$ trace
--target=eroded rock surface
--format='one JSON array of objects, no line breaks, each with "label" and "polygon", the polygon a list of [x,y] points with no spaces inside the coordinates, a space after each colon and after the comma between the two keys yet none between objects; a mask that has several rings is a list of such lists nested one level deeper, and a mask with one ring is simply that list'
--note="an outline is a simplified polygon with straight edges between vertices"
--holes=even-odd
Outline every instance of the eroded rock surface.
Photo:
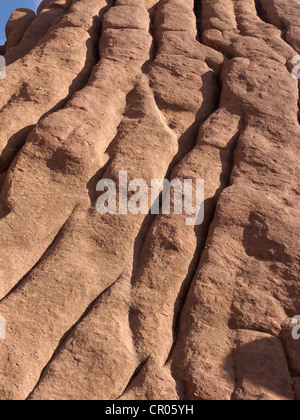
[{"label": "eroded rock surface", "polygon": [[[300,314],[300,202],[299,169],[300,163],[299,90],[298,81],[292,77],[293,57],[300,54],[300,3],[295,0],[43,0],[36,15],[26,9],[17,9],[7,24],[7,44],[1,50],[7,61],[6,80],[0,80],[0,230],[2,239],[0,251],[0,315],[6,319],[7,340],[0,340],[0,399],[253,399],[300,400],[300,342],[292,337],[293,317]],[[109,178],[118,185],[120,171],[128,171],[128,180],[143,179],[150,185],[151,179],[205,179],[205,218],[200,226],[187,226],[184,214],[99,215],[96,208],[98,180]]]}]

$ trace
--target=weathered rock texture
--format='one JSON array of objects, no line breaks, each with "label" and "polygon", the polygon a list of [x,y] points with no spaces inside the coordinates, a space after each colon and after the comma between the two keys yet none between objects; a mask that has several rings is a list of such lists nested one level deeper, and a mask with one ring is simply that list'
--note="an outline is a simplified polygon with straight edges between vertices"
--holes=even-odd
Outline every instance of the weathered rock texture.
[{"label": "weathered rock texture", "polygon": [[[300,195],[299,176],[300,156],[299,97],[298,82],[291,76],[292,58],[300,53],[300,0],[43,0],[36,16],[28,9],[17,9],[8,22],[5,55],[8,64],[6,80],[0,80],[0,233],[0,315],[6,318],[7,340],[0,340],[0,399],[300,399],[300,342],[291,338],[291,319],[300,312]],[[99,215],[96,210],[96,184],[103,177],[118,181],[119,171],[127,170],[129,179],[205,179],[205,219],[201,226],[186,226],[184,215]]]}]

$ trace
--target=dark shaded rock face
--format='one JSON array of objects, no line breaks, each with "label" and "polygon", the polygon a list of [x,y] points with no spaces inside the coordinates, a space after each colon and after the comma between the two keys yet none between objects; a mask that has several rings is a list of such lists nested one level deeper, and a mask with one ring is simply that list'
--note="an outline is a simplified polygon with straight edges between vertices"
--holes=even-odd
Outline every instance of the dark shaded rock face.
[{"label": "dark shaded rock face", "polygon": [[[36,14],[26,9],[17,9],[7,24],[7,45],[0,48],[7,62],[6,79],[0,81],[0,233],[0,320],[5,320],[7,338],[0,337],[0,399],[289,399],[300,399],[300,342],[292,337],[293,317],[300,314],[300,203],[299,172],[300,163],[299,90],[294,70],[300,50],[300,0],[43,0]],[[96,208],[98,180],[107,178],[118,182],[120,171],[127,171],[129,180],[176,179],[205,179],[205,218],[200,226],[187,226],[184,214],[99,215]]]}]

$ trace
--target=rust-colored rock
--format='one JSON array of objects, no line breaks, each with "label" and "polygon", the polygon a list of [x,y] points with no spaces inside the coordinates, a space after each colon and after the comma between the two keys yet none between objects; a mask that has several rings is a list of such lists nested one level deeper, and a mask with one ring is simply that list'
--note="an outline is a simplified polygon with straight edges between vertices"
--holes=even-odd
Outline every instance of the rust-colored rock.
[{"label": "rust-colored rock", "polygon": [[[300,201],[299,168],[300,164],[299,85],[292,73],[295,56],[300,54],[300,8],[297,0],[43,0],[36,15],[27,9],[18,9],[7,23],[7,43],[0,50],[7,62],[6,79],[0,81],[0,230],[2,239],[0,251],[0,315],[6,322],[6,340],[0,339],[0,400],[162,399],[287,400],[300,399],[300,342],[295,334],[295,316],[300,315]],[[127,170],[128,180],[143,179],[150,185],[152,179],[205,179],[204,223],[189,227],[185,214],[150,214],[150,202],[146,214],[101,214],[97,213],[98,181],[109,178],[119,186],[119,172]]]},{"label": "rust-colored rock", "polygon": [[6,26],[6,35],[7,39],[6,46],[6,53],[12,48],[18,45],[21,41],[27,29],[32,22],[36,16],[32,10],[19,8],[12,14]]}]

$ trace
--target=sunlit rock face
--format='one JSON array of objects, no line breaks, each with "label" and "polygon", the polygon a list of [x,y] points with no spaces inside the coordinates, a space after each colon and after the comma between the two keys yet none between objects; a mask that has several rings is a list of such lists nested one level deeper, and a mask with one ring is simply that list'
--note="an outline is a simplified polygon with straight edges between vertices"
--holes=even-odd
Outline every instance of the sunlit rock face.
[{"label": "sunlit rock face", "polygon": [[[0,349],[0,400],[162,399],[287,400],[300,399],[300,335],[296,316],[300,314],[300,189],[299,182],[300,152],[299,102],[300,56],[300,0],[43,0],[36,13],[24,8],[13,13],[6,26],[7,44],[1,47],[0,110]],[[204,218],[201,224],[186,224],[186,213],[152,214],[150,202],[146,212],[99,214],[99,180],[110,180],[118,187],[121,172],[127,172],[127,181],[144,180],[150,189],[151,180],[205,180]]]}]

